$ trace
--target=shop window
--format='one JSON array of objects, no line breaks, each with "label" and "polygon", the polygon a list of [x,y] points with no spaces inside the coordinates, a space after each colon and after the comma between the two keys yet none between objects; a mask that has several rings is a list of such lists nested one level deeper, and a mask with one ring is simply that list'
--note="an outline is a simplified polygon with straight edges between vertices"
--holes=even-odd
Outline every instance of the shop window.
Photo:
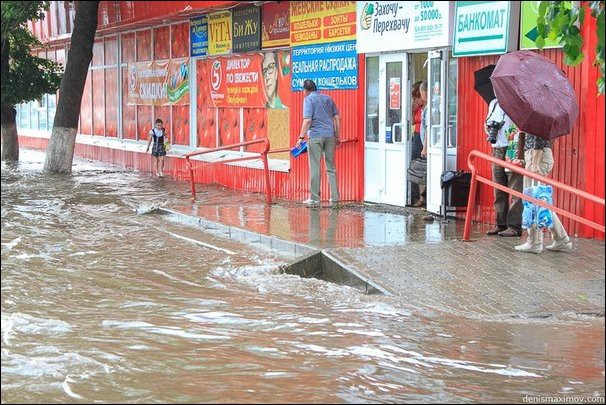
[{"label": "shop window", "polygon": [[379,142],[379,57],[376,56],[366,58],[366,142]]}]

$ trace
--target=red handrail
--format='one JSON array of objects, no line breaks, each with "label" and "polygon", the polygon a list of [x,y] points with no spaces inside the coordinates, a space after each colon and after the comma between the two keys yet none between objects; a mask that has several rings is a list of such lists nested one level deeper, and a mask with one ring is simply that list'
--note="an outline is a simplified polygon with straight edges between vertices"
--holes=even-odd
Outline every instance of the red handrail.
[{"label": "red handrail", "polygon": [[[270,146],[268,138],[258,139],[259,140],[248,141],[200,151],[195,151],[184,155],[190,171],[190,180],[192,196],[192,199],[195,200],[196,194],[193,171],[193,166],[190,160],[190,157],[228,149],[262,143],[265,143],[265,148],[260,154],[262,161],[263,159],[266,197],[266,204],[272,204],[270,177],[268,161],[267,153],[268,154]],[[215,163],[224,163],[248,160],[258,159],[260,156],[249,156],[245,157],[241,157],[213,162],[205,162],[210,164]]]},{"label": "red handrail", "polygon": [[[283,149],[278,149],[270,150],[267,152],[268,154],[279,153],[290,152],[291,150],[291,148],[281,148]],[[359,141],[356,139],[346,139],[340,141],[340,144],[355,142]]]},{"label": "red handrail", "polygon": [[529,171],[516,165],[507,162],[476,150],[472,150],[468,157],[468,164],[472,175],[465,222],[463,238],[464,241],[469,241],[471,226],[471,222],[474,212],[474,206],[477,189],[477,182],[483,183],[553,211],[561,215],[572,219],[605,233],[605,226],[556,207],[543,201],[526,195],[494,182],[477,174],[477,170],[474,164],[474,158],[477,157],[530,178],[563,190],[601,205],[605,207],[605,200],[602,198],[557,181]]}]

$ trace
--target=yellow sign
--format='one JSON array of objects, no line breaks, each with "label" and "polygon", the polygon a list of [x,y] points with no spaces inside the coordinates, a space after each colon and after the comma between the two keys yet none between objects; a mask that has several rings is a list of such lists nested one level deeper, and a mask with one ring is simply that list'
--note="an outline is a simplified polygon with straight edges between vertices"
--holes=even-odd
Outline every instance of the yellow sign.
[{"label": "yellow sign", "polygon": [[208,47],[209,55],[222,55],[231,53],[232,49],[232,16],[231,11],[222,11],[220,12],[208,14]]},{"label": "yellow sign", "polygon": [[355,40],[356,28],[356,1],[290,1],[290,27],[291,45],[295,46],[343,41],[350,40]]}]

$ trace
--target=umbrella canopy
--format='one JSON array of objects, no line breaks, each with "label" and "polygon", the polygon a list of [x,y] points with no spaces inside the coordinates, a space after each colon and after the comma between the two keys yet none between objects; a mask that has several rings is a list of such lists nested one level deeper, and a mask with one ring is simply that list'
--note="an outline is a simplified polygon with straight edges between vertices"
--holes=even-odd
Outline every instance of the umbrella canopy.
[{"label": "umbrella canopy", "polygon": [[484,100],[488,105],[495,97],[495,95],[490,77],[496,65],[492,64],[485,67],[474,72],[474,89]]},{"label": "umbrella canopy", "polygon": [[550,60],[536,53],[528,51],[516,51],[501,56],[491,76],[491,80],[497,98],[501,107],[512,120],[521,130],[548,140],[570,133],[578,116],[578,105],[576,95],[569,81],[562,71]]}]

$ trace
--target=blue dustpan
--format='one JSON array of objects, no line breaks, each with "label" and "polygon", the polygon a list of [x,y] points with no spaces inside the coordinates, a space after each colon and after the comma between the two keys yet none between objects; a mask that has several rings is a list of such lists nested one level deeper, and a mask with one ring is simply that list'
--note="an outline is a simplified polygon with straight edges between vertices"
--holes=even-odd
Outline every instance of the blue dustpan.
[{"label": "blue dustpan", "polygon": [[304,142],[301,142],[300,148],[296,146],[291,149],[291,151],[290,151],[293,157],[296,158],[303,153],[306,153],[307,151],[307,142],[303,141]]}]

